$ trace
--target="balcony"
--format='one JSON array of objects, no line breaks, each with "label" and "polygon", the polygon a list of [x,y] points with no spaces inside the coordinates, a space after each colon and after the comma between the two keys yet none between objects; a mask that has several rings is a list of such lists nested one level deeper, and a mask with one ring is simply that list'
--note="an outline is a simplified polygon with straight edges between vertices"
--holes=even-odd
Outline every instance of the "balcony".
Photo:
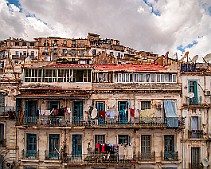
[{"label": "balcony", "polygon": [[178,152],[161,152],[163,162],[164,161],[178,161]]},{"label": "balcony", "polygon": [[48,152],[50,151],[45,150],[45,160],[60,160],[60,158],[59,154],[56,150],[52,152]]},{"label": "balcony", "polygon": [[188,138],[203,138],[203,130],[189,130],[188,133]]},{"label": "balcony", "polygon": [[22,159],[27,160],[38,160],[39,156],[39,151],[35,150],[22,150]]},{"label": "balcony", "polygon": [[99,165],[117,165],[122,164],[120,165],[125,165],[132,166],[130,165],[135,163],[137,162],[133,159],[124,158],[126,159],[120,159],[119,155],[117,154],[92,154],[74,155],[68,154],[63,160],[63,162],[70,166],[85,165]]},{"label": "balcony", "polygon": [[203,166],[199,163],[195,162],[193,163],[189,163],[189,169],[203,169]]},{"label": "balcony", "polygon": [[17,120],[16,125],[23,125],[36,126],[34,125],[39,126],[50,126],[48,127],[55,126],[65,126],[67,125],[67,121],[66,121],[64,116],[48,116],[50,117],[45,116],[45,117],[32,116],[30,117],[24,117],[23,120],[19,119]]},{"label": "balcony", "polygon": [[0,142],[0,147],[6,147],[6,139],[1,139]]},{"label": "balcony", "polygon": [[[161,128],[165,127],[170,128],[167,124],[165,119],[160,117],[145,117],[133,119],[132,120],[115,118],[107,118],[103,119],[101,118],[97,118],[93,119],[87,118],[72,117],[72,119],[69,118],[71,117],[59,116],[34,116],[32,117],[24,117],[22,120],[21,118],[17,119],[16,124],[17,125],[37,126],[41,126],[56,127],[54,126],[61,127],[69,126],[74,127],[95,128],[155,128]],[[184,119],[180,118],[178,119],[177,117],[178,121],[177,119],[178,124],[176,128],[179,127],[183,127],[184,125]]]},{"label": "balcony", "polygon": [[177,91],[181,91],[181,84],[175,83],[93,83],[93,90],[141,90],[146,92],[146,90],[153,91],[151,90],[158,91]]},{"label": "balcony", "polygon": [[12,106],[3,106],[5,107],[0,107],[0,116],[9,116],[10,119],[15,119],[15,115],[16,117],[15,112],[15,108]]},{"label": "balcony", "polygon": [[142,152],[140,153],[139,151],[139,155],[138,160],[141,161],[155,161],[155,152]]}]

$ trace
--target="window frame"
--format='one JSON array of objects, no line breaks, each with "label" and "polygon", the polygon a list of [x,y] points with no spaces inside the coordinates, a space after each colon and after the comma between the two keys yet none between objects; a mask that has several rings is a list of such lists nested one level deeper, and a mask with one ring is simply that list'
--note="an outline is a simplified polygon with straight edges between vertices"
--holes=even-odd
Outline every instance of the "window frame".
[{"label": "window frame", "polygon": [[118,137],[118,144],[120,144],[129,145],[130,143],[130,136],[128,135],[123,135],[119,134]]}]

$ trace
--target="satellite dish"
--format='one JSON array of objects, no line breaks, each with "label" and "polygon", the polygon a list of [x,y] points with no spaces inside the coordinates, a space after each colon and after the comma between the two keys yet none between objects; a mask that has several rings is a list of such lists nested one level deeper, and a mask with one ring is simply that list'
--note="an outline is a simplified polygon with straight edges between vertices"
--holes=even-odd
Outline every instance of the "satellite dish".
[{"label": "satellite dish", "polygon": [[202,161],[203,166],[206,167],[209,165],[209,162],[207,158],[204,158]]},{"label": "satellite dish", "polygon": [[197,55],[196,55],[192,58],[192,62],[196,62],[199,56]]},{"label": "satellite dish", "polygon": [[211,59],[211,53],[207,54],[204,58],[204,61],[207,62],[209,62]]},{"label": "satellite dish", "polygon": [[98,112],[96,108],[95,107],[92,111],[91,116],[91,118],[94,118],[92,119],[96,118]]}]

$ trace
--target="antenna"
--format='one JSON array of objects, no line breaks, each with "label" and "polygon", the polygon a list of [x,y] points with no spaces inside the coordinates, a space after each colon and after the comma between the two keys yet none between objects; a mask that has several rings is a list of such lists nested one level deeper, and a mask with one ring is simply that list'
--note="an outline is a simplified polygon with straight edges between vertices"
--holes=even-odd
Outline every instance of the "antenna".
[{"label": "antenna", "polygon": [[192,62],[196,62],[199,56],[197,55],[196,55],[192,58]]}]

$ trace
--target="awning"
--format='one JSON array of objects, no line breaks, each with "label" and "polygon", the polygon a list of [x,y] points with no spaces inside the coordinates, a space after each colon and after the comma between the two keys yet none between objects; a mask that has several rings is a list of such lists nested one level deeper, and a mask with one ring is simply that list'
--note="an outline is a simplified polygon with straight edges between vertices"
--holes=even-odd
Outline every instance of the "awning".
[{"label": "awning", "polygon": [[170,127],[178,127],[178,116],[176,112],[175,104],[173,100],[164,100],[164,109],[166,120],[167,126]]}]

